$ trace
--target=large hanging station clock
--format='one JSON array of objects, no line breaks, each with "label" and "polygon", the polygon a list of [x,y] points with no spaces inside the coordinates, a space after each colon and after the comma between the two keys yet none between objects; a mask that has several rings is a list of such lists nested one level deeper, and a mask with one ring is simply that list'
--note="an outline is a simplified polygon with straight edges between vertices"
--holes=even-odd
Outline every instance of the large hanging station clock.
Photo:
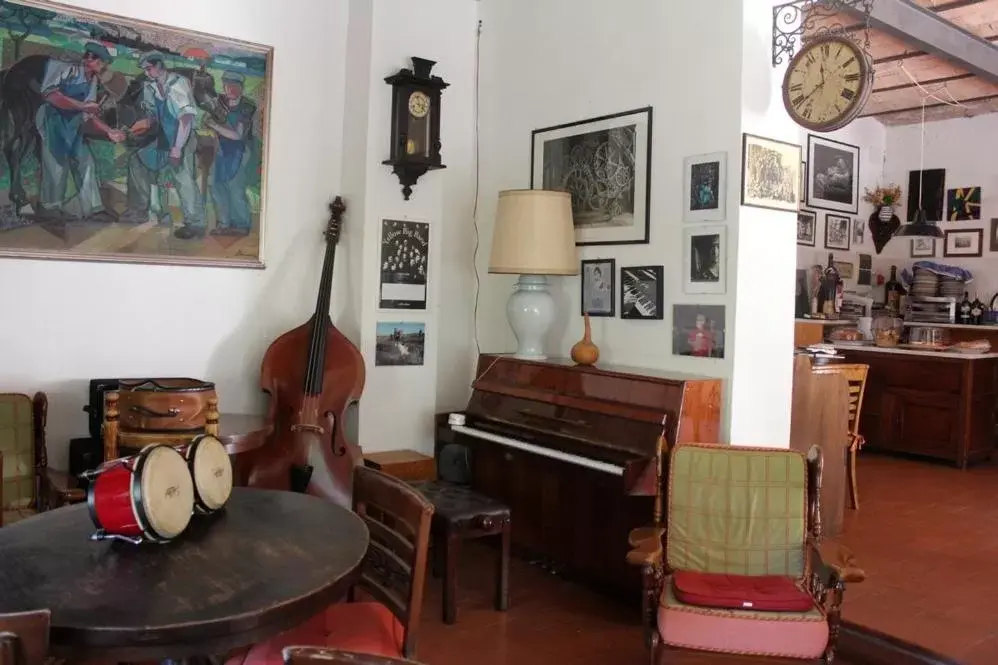
[{"label": "large hanging station clock", "polygon": [[829,34],[808,41],[789,63],[782,87],[784,105],[791,118],[801,126],[816,132],[829,132],[842,128],[854,120],[862,110],[873,88],[873,69],[860,46],[844,35]]},{"label": "large hanging station clock", "polygon": [[405,201],[410,199],[413,187],[421,176],[430,170],[446,168],[441,162],[440,121],[441,92],[450,85],[437,76],[429,74],[436,61],[412,57],[413,69],[403,69],[384,80],[393,87],[391,140],[390,157],[382,164],[393,166],[393,172],[399,179]]}]

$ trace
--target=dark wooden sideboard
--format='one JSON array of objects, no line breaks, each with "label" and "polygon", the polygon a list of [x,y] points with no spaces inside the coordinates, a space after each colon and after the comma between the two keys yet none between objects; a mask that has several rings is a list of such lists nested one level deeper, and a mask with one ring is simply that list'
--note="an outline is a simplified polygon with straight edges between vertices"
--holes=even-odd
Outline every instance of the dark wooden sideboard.
[{"label": "dark wooden sideboard", "polygon": [[869,369],[860,426],[867,448],[918,455],[949,461],[960,467],[990,458],[995,448],[995,419],[998,394],[998,358],[965,358],[950,354],[901,354],[870,350],[856,351],[841,348],[847,362],[869,364]]}]

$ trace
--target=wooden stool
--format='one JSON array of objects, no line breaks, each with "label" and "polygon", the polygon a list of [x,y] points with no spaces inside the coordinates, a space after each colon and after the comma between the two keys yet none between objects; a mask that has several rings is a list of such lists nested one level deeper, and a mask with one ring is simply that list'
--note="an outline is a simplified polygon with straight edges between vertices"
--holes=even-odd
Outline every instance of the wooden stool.
[{"label": "wooden stool", "polygon": [[499,536],[501,540],[497,561],[497,572],[495,606],[498,611],[506,611],[508,607],[508,576],[510,544],[511,513],[508,506],[462,486],[439,481],[410,483],[417,489],[434,505],[431,533],[434,545],[434,565],[442,555],[444,572],[443,621],[448,624],[455,624],[457,617],[457,568],[460,541],[489,536]]}]

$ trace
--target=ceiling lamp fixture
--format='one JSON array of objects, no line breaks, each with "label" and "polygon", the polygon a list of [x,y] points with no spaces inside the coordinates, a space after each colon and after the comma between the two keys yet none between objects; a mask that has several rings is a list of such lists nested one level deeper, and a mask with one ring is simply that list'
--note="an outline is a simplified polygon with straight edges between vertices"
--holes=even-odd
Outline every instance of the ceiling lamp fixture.
[{"label": "ceiling lamp fixture", "polygon": [[896,237],[908,237],[943,238],[944,234],[937,224],[928,221],[926,212],[923,203],[924,194],[923,183],[924,171],[925,117],[925,110],[926,98],[923,96],[921,119],[921,147],[919,181],[919,207],[915,214],[912,222],[902,225],[895,234]]}]

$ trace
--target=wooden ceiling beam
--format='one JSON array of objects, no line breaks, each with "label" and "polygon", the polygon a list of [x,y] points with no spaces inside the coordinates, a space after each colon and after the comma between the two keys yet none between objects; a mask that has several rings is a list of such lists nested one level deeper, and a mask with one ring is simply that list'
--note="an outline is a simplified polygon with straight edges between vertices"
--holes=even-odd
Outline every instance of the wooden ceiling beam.
[{"label": "wooden ceiling beam", "polygon": [[[998,49],[988,41],[969,32],[949,22],[944,18],[908,0],[874,0],[870,21],[871,27],[902,40],[914,47],[938,56],[960,66],[984,80],[998,84]],[[862,10],[849,7],[844,10],[858,18],[862,18]]]},{"label": "wooden ceiling beam", "polygon": [[[886,116],[914,111],[921,111],[922,105],[903,108],[895,108],[861,113],[859,117],[871,117]],[[972,98],[967,98],[958,101],[964,104],[998,99],[998,94],[990,94]],[[959,110],[959,107],[955,107],[950,104],[938,103],[924,104],[926,110],[942,107],[950,107]],[[966,111],[961,111],[962,115]]]}]

